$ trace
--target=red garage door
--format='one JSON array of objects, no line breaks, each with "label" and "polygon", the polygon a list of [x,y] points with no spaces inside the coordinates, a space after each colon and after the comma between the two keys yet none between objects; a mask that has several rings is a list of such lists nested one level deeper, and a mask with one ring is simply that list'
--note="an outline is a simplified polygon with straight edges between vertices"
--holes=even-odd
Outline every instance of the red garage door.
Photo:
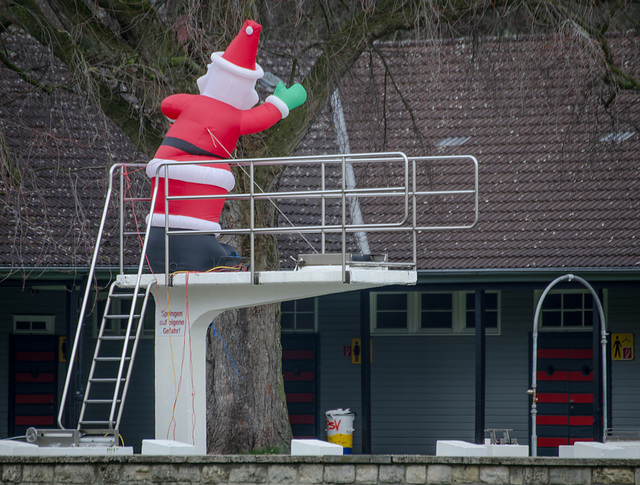
[{"label": "red garage door", "polygon": [[293,438],[316,438],[316,335],[282,335],[282,363],[285,391]]},{"label": "red garage door", "polygon": [[537,379],[538,402],[537,409],[537,428],[538,456],[557,456],[559,445],[571,445],[577,441],[594,441],[594,412],[593,343],[591,333],[541,333],[538,340]]},{"label": "red garage door", "polygon": [[19,436],[24,435],[27,428],[32,427],[50,428],[56,426],[55,419],[57,412],[57,336],[12,335],[10,344],[9,425],[9,436]]}]

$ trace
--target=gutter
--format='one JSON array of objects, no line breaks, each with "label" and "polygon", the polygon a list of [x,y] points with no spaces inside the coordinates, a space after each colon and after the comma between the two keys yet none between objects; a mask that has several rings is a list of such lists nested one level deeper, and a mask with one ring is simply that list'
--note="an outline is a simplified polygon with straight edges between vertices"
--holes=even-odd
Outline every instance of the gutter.
[{"label": "gutter", "polygon": [[546,283],[560,276],[567,274],[576,274],[587,278],[591,281],[640,282],[640,268],[634,267],[555,267],[551,268],[497,268],[453,270],[432,270],[426,269],[418,270],[418,284],[439,283],[504,283],[508,282],[521,283]]}]

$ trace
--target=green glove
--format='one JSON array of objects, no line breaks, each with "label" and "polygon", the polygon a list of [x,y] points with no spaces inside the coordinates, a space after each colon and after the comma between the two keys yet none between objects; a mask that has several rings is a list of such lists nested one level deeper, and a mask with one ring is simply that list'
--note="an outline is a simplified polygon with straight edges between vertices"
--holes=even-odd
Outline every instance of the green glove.
[{"label": "green glove", "polygon": [[279,82],[275,89],[274,96],[278,98],[284,102],[290,110],[300,106],[307,100],[307,94],[305,88],[300,84],[295,84],[288,88],[281,82]]}]

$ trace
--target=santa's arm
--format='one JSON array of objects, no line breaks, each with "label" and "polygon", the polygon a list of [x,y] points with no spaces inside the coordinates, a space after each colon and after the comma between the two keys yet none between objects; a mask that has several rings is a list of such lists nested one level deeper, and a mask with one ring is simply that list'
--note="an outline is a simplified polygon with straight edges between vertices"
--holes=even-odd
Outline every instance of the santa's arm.
[{"label": "santa's arm", "polygon": [[171,121],[175,121],[182,111],[183,109],[193,96],[188,94],[176,94],[167,97],[162,101],[161,105],[161,109],[164,115]]},{"label": "santa's arm", "polygon": [[273,95],[269,96],[264,104],[254,108],[242,112],[241,134],[257,133],[270,127],[279,120],[288,116],[290,110],[296,108],[306,101],[306,91],[302,85],[296,83],[287,89],[283,83],[279,83],[276,88]]},{"label": "santa's arm", "polygon": [[271,103],[266,102],[256,107],[248,110],[241,110],[242,115],[240,127],[240,134],[243,135],[261,132],[271,127],[272,126],[283,117],[280,110]]}]

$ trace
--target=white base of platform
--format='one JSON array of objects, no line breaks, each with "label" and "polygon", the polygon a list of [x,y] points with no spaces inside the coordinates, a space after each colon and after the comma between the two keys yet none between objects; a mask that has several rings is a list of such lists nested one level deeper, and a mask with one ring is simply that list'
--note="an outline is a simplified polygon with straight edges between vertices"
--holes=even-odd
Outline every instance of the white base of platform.
[{"label": "white base of platform", "polygon": [[184,456],[197,454],[195,446],[176,441],[161,439],[144,439],[142,442],[142,446],[141,455],[165,455]]},{"label": "white base of platform", "polygon": [[[170,276],[170,284],[166,284],[165,275],[141,275],[141,289],[155,283],[157,290],[152,290],[156,311],[154,353],[156,357],[154,366],[155,402],[155,437],[163,438],[171,427],[175,432],[171,438],[183,443],[193,443],[199,456],[207,453],[206,440],[207,405],[204,390],[206,386],[206,334],[214,319],[222,312],[227,310],[307,298],[390,285],[414,285],[417,280],[417,272],[382,269],[351,269],[343,275],[342,267],[314,267],[298,271],[255,272],[255,282],[250,272],[208,273],[177,273]],[[192,376],[177,395],[172,381],[165,377],[177,372]],[[137,275],[117,275],[117,285],[122,288],[136,287]],[[184,368],[176,369],[181,362],[185,363]],[[176,413],[177,408],[185,411]]]},{"label": "white base of platform", "polygon": [[529,457],[529,447],[526,445],[521,445],[507,444],[503,445],[477,444],[456,440],[438,440],[436,444],[436,456],[467,457]]},{"label": "white base of platform", "polygon": [[336,455],[343,455],[343,447],[337,444],[315,439],[292,439],[291,444],[291,456],[313,456]]},{"label": "white base of platform", "polygon": [[627,459],[640,459],[640,442],[636,441],[630,441],[628,442],[611,442],[607,443],[593,442],[577,442],[571,446],[559,446],[559,458],[592,459],[606,458]]},{"label": "white base of platform", "polygon": [[133,455],[133,447],[108,447],[92,446],[70,447],[41,447],[37,445],[28,443],[10,440],[0,440],[0,456],[106,456],[118,456]]}]

